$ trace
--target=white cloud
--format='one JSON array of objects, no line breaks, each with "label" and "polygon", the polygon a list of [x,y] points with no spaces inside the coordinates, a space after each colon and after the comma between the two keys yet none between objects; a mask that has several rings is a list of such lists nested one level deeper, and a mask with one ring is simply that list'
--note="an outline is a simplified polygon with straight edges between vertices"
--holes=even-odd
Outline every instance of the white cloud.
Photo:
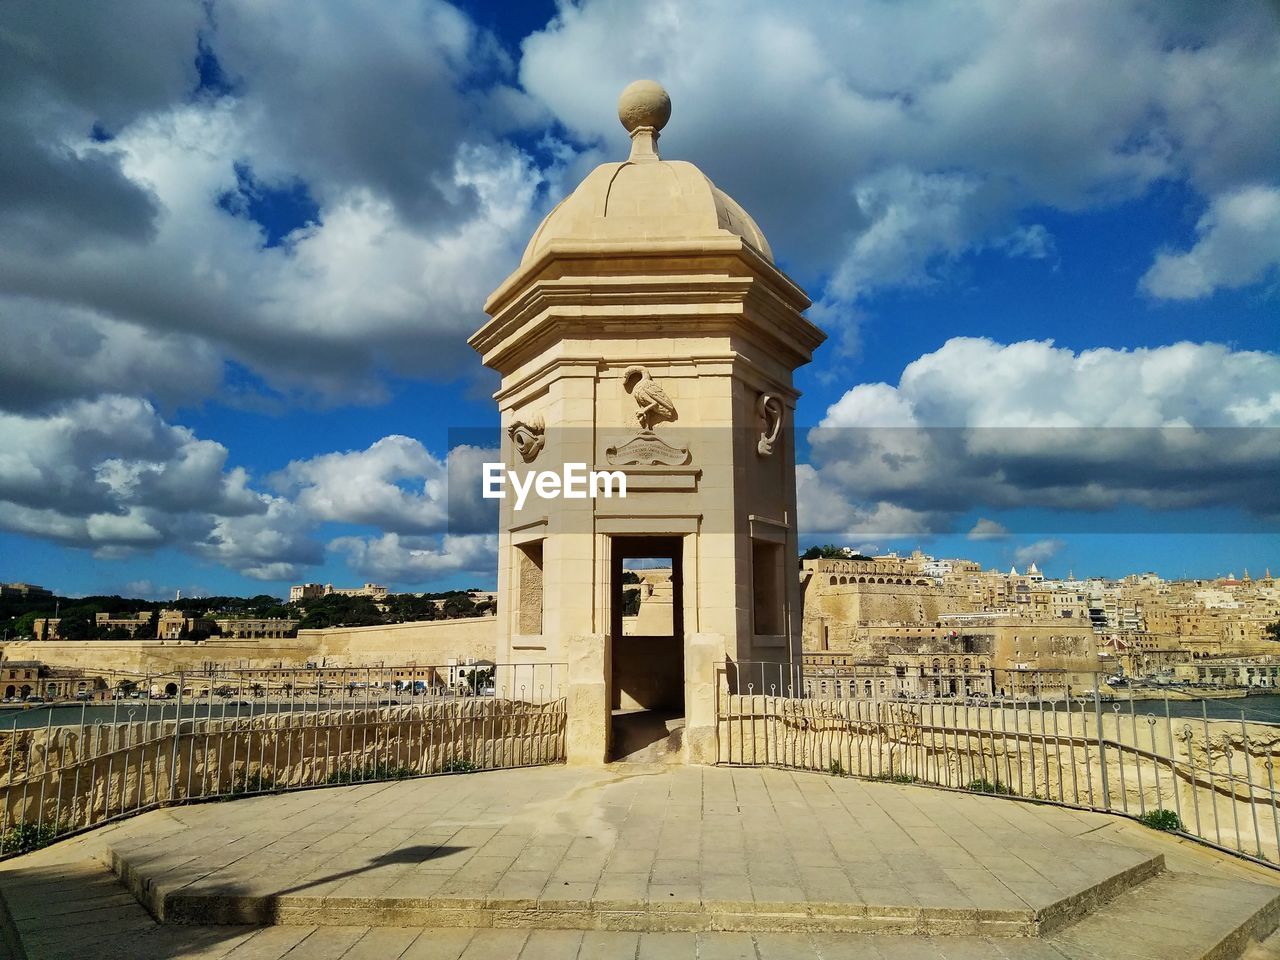
[{"label": "white cloud", "polygon": [[294,461],[270,479],[277,490],[291,496],[298,507],[317,520],[364,524],[400,533],[420,533],[440,530],[447,520],[446,465],[429,453],[419,441],[401,435],[381,438],[365,450],[325,454],[306,460]]},{"label": "white cloud", "polygon": [[[1273,480],[1280,467],[1280,447],[1275,441],[1280,413],[1280,355],[1185,342],[1153,349],[1070,351],[1043,340],[1004,345],[984,339],[957,338],[906,366],[898,385],[864,384],[847,391],[809,436],[813,467],[800,478],[802,516],[830,518],[839,530],[856,517],[887,518],[886,532],[903,528],[885,506],[908,512],[927,530],[946,530],[957,515],[973,509],[1035,508],[1102,512],[1126,503],[1160,511],[1222,506],[1262,517],[1280,516],[1280,495]],[[980,521],[969,536],[995,532]]]},{"label": "white cloud", "polygon": [[1161,251],[1141,281],[1142,288],[1155,297],[1167,299],[1193,299],[1207,296],[1219,289],[1242,287],[1259,281],[1280,265],[1280,188],[1257,185],[1241,188],[1215,197],[1196,225],[1197,242],[1186,252]]},{"label": "white cloud", "polygon": [[[387,436],[364,450],[331,453],[293,462],[270,478],[277,495],[255,491],[245,470],[227,464],[228,452],[221,444],[197,437],[190,429],[166,422],[150,403],[134,398],[110,396],[91,401],[77,400],[46,414],[0,414],[0,528],[85,549],[106,560],[168,546],[261,580],[295,579],[324,560],[324,548],[317,535],[326,522],[372,527],[376,535],[336,538],[331,545],[361,570],[389,579],[419,582],[459,570],[472,570],[494,558],[491,535],[424,537],[451,529],[487,531],[479,505],[479,462],[495,457],[495,450],[458,446],[450,459],[463,489],[453,502],[448,496],[449,465],[410,437]],[[457,524],[450,525],[450,508],[462,513]]]},{"label": "white cloud", "polygon": [[479,575],[490,575],[496,566],[497,537],[489,535],[444,536],[440,538],[404,536],[394,533],[387,533],[377,537],[340,537],[330,543],[329,548],[344,555],[351,568],[362,575],[375,579],[417,583],[454,573],[473,572]]},{"label": "white cloud", "polygon": [[[1119,0],[944,3],[890,4],[825,0],[782,9],[763,0],[628,5],[606,0],[561,5],[551,25],[525,40],[518,64],[465,13],[442,0],[356,3],[324,10],[298,0],[265,5],[247,0],[141,2],[124,32],[97,10],[9,4],[0,15],[0,249],[0,314],[39,357],[0,388],[0,403],[17,410],[137,384],[141,393],[180,403],[215,394],[227,358],[249,368],[287,399],[384,400],[383,374],[455,378],[484,297],[514,265],[539,213],[596,160],[625,152],[612,94],[637,75],[657,75],[672,89],[677,109],[664,141],[670,155],[691,158],[748,205],[801,280],[811,280],[833,323],[859,315],[847,305],[878,288],[945,279],[953,262],[977,248],[1048,260],[1054,240],[1028,211],[1095,207],[1138,195],[1161,178],[1186,178],[1212,202],[1195,248],[1160,256],[1146,283],[1157,296],[1185,296],[1266,276],[1280,142],[1280,32],[1264,0],[1245,0],[1211,10]],[[260,227],[218,199],[236,193],[247,170],[260,191],[303,185],[319,206],[317,220],[270,248]],[[198,38],[218,57],[230,87],[193,96]],[[534,160],[510,135],[558,133],[557,120],[579,140],[575,146],[547,137]]]},{"label": "white cloud", "polygon": [[1009,530],[1003,525],[996,521],[985,517],[980,517],[966,535],[967,539],[975,541],[986,541],[1007,539],[1010,534]]},{"label": "white cloud", "polygon": [[749,209],[802,280],[834,278],[825,295],[847,300],[886,286],[921,283],[967,251],[987,247],[1014,256],[1044,257],[1052,249],[1043,225],[1022,222],[1026,212],[1043,206],[1072,212],[1138,196],[1159,179],[1187,177],[1205,195],[1273,178],[1280,167],[1280,102],[1268,93],[1280,86],[1280,38],[1273,6],[1252,0],[1215,7],[1112,0],[945,3],[881,4],[824,0],[781,8],[764,0],[649,3],[639,7],[608,0],[562,5],[553,23],[524,42],[520,78],[579,138],[607,140],[611,155],[623,155],[624,136],[601,89],[618,89],[637,76],[656,76],[671,90],[675,112],[662,140],[666,155],[694,160]]},{"label": "white cloud", "polygon": [[266,510],[256,514],[215,518],[211,529],[192,547],[197,554],[207,559],[232,568],[247,576],[266,581],[298,578],[306,568],[323,562],[322,546],[312,535],[314,524],[302,511],[285,499],[262,496]]},{"label": "white cloud", "polygon": [[[501,134],[542,117],[533,101],[500,81],[511,68],[495,42],[453,6],[432,0],[318,11],[308,4],[219,2],[207,23],[201,4],[175,2],[184,16],[143,9],[131,37],[165,25],[155,40],[170,45],[161,57],[83,11],[64,19],[22,17],[8,32],[0,14],[0,77],[13,74],[0,103],[23,123],[6,138],[9,166],[0,169],[0,311],[33,351],[49,355],[47,384],[0,392],[0,403],[22,404],[97,393],[126,381],[164,399],[201,399],[218,389],[224,360],[233,359],[285,395],[339,402],[381,400],[383,372],[456,379],[470,353],[464,338],[481,323],[483,299],[515,264],[546,198],[543,186],[559,175],[558,160],[541,169]],[[246,171],[260,192],[301,184],[319,203],[319,216],[274,247],[235,199]],[[198,31],[219,57],[233,85],[230,95],[191,98]],[[61,158],[61,180],[41,186],[31,178],[50,166],[49,150]],[[73,47],[83,61],[46,74],[48,62],[69,59]],[[184,350],[192,374],[183,381],[173,373]],[[106,143],[88,137],[96,121],[113,135]],[[77,358],[58,350],[62,342],[83,345]],[[101,87],[68,85],[83,73]],[[41,331],[51,319],[60,326],[57,339]],[[97,29],[99,50],[83,43]],[[116,55],[139,59],[120,69]],[[110,93],[132,83],[151,88]]]},{"label": "white cloud", "polygon": [[1058,555],[1066,545],[1064,541],[1056,538],[1045,538],[1017,548],[1014,552],[1014,562],[1017,566],[1026,567],[1033,563],[1041,565]]},{"label": "white cloud", "polygon": [[309,538],[293,504],[255,492],[244,469],[227,466],[228,451],[220,444],[196,437],[189,429],[167,423],[147,401],[110,395],[97,400],[66,403],[55,414],[0,414],[0,528],[93,550],[99,557],[110,558],[165,546],[188,550],[252,576],[263,576],[273,564],[284,564],[291,572],[323,558],[319,544]]},{"label": "white cloud", "polygon": [[865,502],[846,492],[835,469],[829,476],[808,464],[797,464],[797,512],[802,533],[831,535],[838,534],[854,539],[870,533],[888,537],[898,537],[929,533],[941,520],[930,511],[919,511],[900,506],[887,500]]}]

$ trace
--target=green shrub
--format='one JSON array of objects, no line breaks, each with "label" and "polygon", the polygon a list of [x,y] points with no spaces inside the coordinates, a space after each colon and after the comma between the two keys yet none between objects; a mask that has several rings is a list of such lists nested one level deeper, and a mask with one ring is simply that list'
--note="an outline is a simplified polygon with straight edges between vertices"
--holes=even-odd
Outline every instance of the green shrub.
[{"label": "green shrub", "polygon": [[242,774],[231,784],[230,796],[237,796],[250,793],[267,792],[274,790],[276,786],[273,779],[265,775],[260,771],[250,774],[246,772]]},{"label": "green shrub", "polygon": [[841,777],[845,776],[845,772],[841,762],[838,760],[834,760],[830,763],[829,770],[830,775],[834,777]]},{"label": "green shrub", "polygon": [[367,781],[400,780],[408,778],[414,774],[413,768],[403,765],[392,766],[386,763],[374,763],[361,768],[345,769],[336,771],[330,774],[325,783],[331,785],[342,785]]},{"label": "green shrub", "polygon": [[462,759],[451,759],[443,764],[441,768],[441,772],[448,773],[467,773],[477,771],[478,765],[471,761]]},{"label": "green shrub", "polygon": [[69,827],[51,823],[38,825],[24,822],[14,824],[0,834],[0,852],[6,855],[29,852],[46,846],[51,843],[61,834],[68,831]]},{"label": "green shrub", "polygon": [[972,792],[987,794],[1004,795],[1013,795],[1012,789],[1004,785],[998,780],[993,782],[989,781],[984,778],[980,778],[972,781],[967,785],[966,789]]},{"label": "green shrub", "polygon": [[1160,808],[1149,811],[1137,818],[1140,822],[1153,829],[1171,832],[1179,832],[1185,829],[1177,813],[1171,810]]},{"label": "green shrub", "polygon": [[876,781],[901,784],[910,784],[918,782],[918,778],[912,775],[904,774],[882,774],[870,778]]}]

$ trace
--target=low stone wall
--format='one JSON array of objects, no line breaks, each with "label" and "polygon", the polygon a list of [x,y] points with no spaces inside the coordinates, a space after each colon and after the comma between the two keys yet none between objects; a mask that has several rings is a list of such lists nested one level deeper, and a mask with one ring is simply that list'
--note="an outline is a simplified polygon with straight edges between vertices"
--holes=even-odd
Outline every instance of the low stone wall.
[{"label": "low stone wall", "polygon": [[960,703],[806,699],[721,694],[717,728],[720,763],[787,767],[1001,793],[1135,815],[1162,809],[1176,812],[1187,833],[1249,855],[1280,863],[1280,819],[1275,766],[1280,760],[1280,728],[1264,725],[1158,717],[1151,714],[1117,713],[1104,705],[1100,722],[1091,705],[1068,713],[1048,709],[966,705]]},{"label": "low stone wall", "polygon": [[[0,837],[11,837],[13,828],[26,824],[60,834],[165,803],[319,785],[551,763],[564,760],[565,701],[536,703],[490,698],[475,698],[404,707],[289,712],[242,718],[173,720],[18,730],[0,736]],[[15,853],[11,839],[0,842],[0,854]]]},{"label": "low stone wall", "polygon": [[206,641],[131,640],[127,641],[29,641],[10,643],[4,649],[5,660],[37,660],[49,665],[100,671],[124,671],[142,673],[166,673],[203,670],[210,663],[232,668],[272,667],[278,664],[300,667],[310,662],[334,668],[382,663],[442,665],[452,658],[495,660],[498,621],[494,616],[373,626],[299,631],[297,637],[265,640],[217,638]]}]

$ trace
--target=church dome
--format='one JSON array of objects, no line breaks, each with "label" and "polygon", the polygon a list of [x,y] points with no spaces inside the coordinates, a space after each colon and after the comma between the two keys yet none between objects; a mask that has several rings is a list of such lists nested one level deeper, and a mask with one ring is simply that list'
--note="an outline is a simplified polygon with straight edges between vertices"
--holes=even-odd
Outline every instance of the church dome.
[{"label": "church dome", "polygon": [[624,90],[619,102],[619,117],[633,139],[629,160],[602,164],[590,173],[575,190],[548,214],[531,238],[520,263],[527,266],[555,241],[599,244],[711,239],[738,236],[770,263],[774,257],[763,233],[748,213],[690,162],[661,160],[656,149],[657,134],[670,115],[670,102],[665,91],[653,81],[637,81]]}]

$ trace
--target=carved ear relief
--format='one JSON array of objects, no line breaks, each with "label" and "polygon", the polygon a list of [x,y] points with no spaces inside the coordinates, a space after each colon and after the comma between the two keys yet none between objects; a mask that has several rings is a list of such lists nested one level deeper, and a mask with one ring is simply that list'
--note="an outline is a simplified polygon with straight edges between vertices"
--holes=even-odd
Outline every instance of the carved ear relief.
[{"label": "carved ear relief", "polygon": [[527,420],[515,420],[508,427],[508,434],[524,462],[529,463],[534,461],[542,449],[545,443],[545,425],[544,418],[540,415]]},{"label": "carved ear relief", "polygon": [[772,454],[781,432],[784,415],[784,409],[781,401],[769,394],[761,393],[758,398],[756,408],[762,423],[762,431],[757,446],[757,453],[762,456],[768,456]]}]

